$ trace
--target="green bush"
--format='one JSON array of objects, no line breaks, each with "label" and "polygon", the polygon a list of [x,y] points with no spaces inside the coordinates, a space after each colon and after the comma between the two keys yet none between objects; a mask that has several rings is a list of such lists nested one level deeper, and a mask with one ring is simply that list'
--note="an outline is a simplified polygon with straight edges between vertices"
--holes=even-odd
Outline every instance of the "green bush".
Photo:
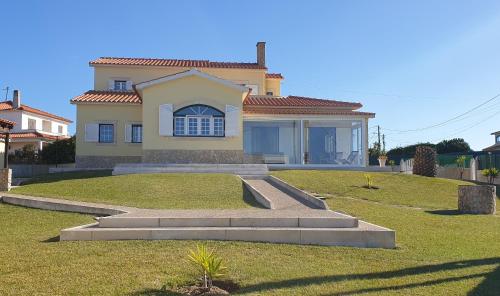
[{"label": "green bush", "polygon": [[494,183],[494,179],[499,176],[499,170],[495,168],[490,168],[482,170],[482,175],[486,177],[487,177],[489,185]]},{"label": "green bush", "polygon": [[62,163],[71,163],[75,162],[75,136],[65,139],[58,140],[48,144],[43,149],[40,154],[41,160],[45,163],[51,164]]}]

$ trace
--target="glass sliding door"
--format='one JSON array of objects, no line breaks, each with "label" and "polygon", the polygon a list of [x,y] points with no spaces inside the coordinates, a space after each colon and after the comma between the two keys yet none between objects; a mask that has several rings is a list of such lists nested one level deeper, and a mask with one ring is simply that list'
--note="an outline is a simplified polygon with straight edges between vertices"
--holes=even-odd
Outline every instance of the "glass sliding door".
[{"label": "glass sliding door", "polygon": [[360,166],[363,162],[363,158],[361,130],[361,121],[341,120],[319,120],[315,121],[304,121],[304,155],[306,164],[320,164],[340,166]]},{"label": "glass sliding door", "polygon": [[251,158],[251,162],[275,164],[291,164],[300,163],[300,123],[296,121],[290,121],[284,120],[282,121],[244,121],[244,153]]},{"label": "glass sliding door", "polygon": [[336,127],[310,127],[308,134],[309,159],[309,163],[314,164],[334,164],[336,157]]},{"label": "glass sliding door", "polygon": [[251,148],[252,152],[256,153],[275,154],[279,153],[279,127],[269,126],[252,126],[251,129],[252,138],[251,136]]}]

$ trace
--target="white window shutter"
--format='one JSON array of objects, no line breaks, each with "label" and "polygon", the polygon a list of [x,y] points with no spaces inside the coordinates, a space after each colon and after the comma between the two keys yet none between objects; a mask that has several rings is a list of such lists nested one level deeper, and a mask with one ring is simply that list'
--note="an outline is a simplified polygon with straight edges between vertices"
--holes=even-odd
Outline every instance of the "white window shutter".
[{"label": "white window shutter", "polygon": [[85,142],[98,142],[99,138],[99,124],[91,123],[93,124],[85,124]]},{"label": "white window shutter", "polygon": [[125,142],[128,143],[132,142],[132,125],[130,124],[125,124]]},{"label": "white window shutter", "polygon": [[240,130],[240,112],[239,108],[236,107],[231,105],[226,105],[225,124],[225,136],[228,137],[234,137],[239,136]]},{"label": "white window shutter", "polygon": [[128,80],[130,81],[126,81],[126,88],[128,91],[132,90],[132,85],[133,85],[132,81]]},{"label": "white window shutter", "polygon": [[108,90],[114,90],[114,80],[108,80]]},{"label": "white window shutter", "polygon": [[159,106],[159,134],[162,136],[172,136],[173,134],[173,105],[171,104],[163,104]]}]

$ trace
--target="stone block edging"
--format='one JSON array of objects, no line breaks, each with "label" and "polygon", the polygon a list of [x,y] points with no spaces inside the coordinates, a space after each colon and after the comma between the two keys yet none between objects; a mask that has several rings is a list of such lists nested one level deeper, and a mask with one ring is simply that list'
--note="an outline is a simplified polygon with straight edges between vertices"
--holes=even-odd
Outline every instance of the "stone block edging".
[{"label": "stone block edging", "polygon": [[495,214],[496,210],[496,187],[493,185],[458,185],[458,209],[461,213],[470,214]]},{"label": "stone block edging", "polygon": [[107,216],[123,214],[130,212],[132,208],[123,207],[82,202],[75,202],[66,200],[18,195],[10,194],[1,194],[0,201],[7,204],[22,206],[32,208],[57,211],[70,212],[100,216]]},{"label": "stone block edging", "polygon": [[238,176],[244,185],[247,190],[251,193],[257,202],[263,206],[268,209],[272,209],[273,207],[271,200],[267,199],[265,196],[240,176]]}]

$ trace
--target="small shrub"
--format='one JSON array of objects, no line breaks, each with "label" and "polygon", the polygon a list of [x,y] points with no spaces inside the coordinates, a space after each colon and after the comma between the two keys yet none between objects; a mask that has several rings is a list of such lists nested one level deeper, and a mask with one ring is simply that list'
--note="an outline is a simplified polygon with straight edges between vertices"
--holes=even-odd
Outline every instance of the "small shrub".
[{"label": "small shrub", "polygon": [[366,185],[364,187],[368,189],[378,189],[378,187],[374,186],[374,184],[373,177],[369,174],[364,174],[365,179],[366,181]]},{"label": "small shrub", "polygon": [[465,171],[466,161],[467,157],[465,155],[461,155],[457,157],[455,161],[457,165],[459,172],[461,181],[463,179],[464,169]]},{"label": "small shrub", "polygon": [[490,169],[486,169],[482,170],[482,175],[486,177],[487,177],[488,181],[489,184],[493,184],[496,177],[498,177],[499,173],[499,170],[495,168],[488,168]]},{"label": "small shrub", "polygon": [[213,279],[224,275],[224,271],[226,270],[226,267],[222,265],[222,259],[215,254],[213,250],[209,251],[206,245],[202,244],[198,244],[196,251],[190,250],[188,258],[197,267],[198,267],[202,275],[204,288],[207,288],[209,291],[213,286]]},{"label": "small shrub", "polygon": [[394,171],[394,168],[396,164],[394,160],[389,160],[388,164],[391,166],[391,171]]}]

